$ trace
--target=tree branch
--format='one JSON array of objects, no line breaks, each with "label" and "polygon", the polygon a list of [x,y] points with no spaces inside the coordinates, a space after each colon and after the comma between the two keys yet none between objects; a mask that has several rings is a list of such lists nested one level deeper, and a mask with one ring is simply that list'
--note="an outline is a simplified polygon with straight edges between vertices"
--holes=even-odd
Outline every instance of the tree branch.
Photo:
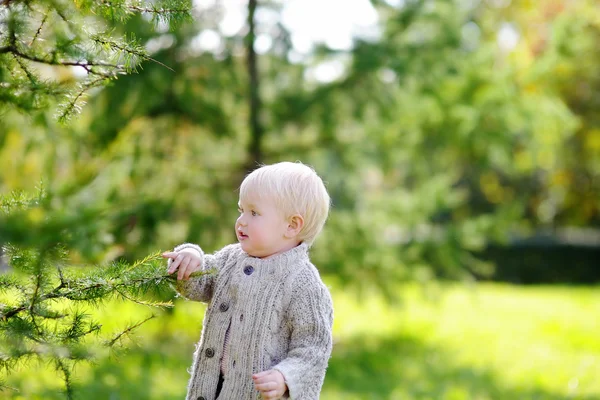
[{"label": "tree branch", "polygon": [[38,38],[41,33],[41,31],[43,27],[46,22],[48,17],[48,13],[46,13],[45,15],[44,13],[44,18],[42,20],[40,25],[29,46],[32,46]]},{"label": "tree branch", "polygon": [[249,0],[248,7],[248,16],[247,20],[249,28],[248,34],[245,39],[247,56],[247,64],[249,79],[249,120],[251,135],[249,146],[249,151],[251,159],[247,168],[249,170],[254,168],[256,164],[261,162],[263,157],[262,150],[262,141],[264,130],[260,120],[260,114],[262,107],[259,90],[259,76],[257,62],[257,55],[254,48],[255,36],[255,14],[257,7],[257,0]]},{"label": "tree branch", "polygon": [[[173,9],[161,8],[162,9],[147,7],[143,7],[132,5],[123,5],[122,7],[126,9],[131,11],[143,13],[166,14],[187,14],[190,10],[187,8],[171,8]],[[111,1],[107,0],[103,0],[99,2],[101,2],[103,6],[114,7],[114,5]]]},{"label": "tree branch", "polygon": [[118,74],[114,73],[104,73],[93,70],[93,67],[98,67],[111,68],[120,72],[125,72],[125,67],[121,65],[95,61],[88,61],[84,62],[78,61],[62,61],[38,57],[22,52],[15,45],[11,45],[1,48],[0,49],[0,54],[7,53],[11,53],[16,57],[39,63],[56,66],[77,66],[86,69],[89,73],[102,76],[106,78],[112,78]]},{"label": "tree branch", "polygon": [[36,84],[36,80],[35,77],[29,70],[26,66],[22,58],[15,57],[16,60],[22,70],[24,71],[28,78],[31,84]]},{"label": "tree branch", "polygon": [[79,100],[86,92],[94,87],[98,86],[98,84],[107,79],[111,79],[110,75],[104,76],[100,75],[100,77],[92,81],[87,82],[81,89],[74,99],[71,100],[65,107],[58,120],[64,120],[69,116],[73,109],[75,109]]},{"label": "tree branch", "polygon": [[92,40],[96,41],[96,42],[104,45],[108,45],[113,48],[126,53],[135,55],[139,57],[156,63],[168,69],[173,72],[175,72],[173,69],[161,62],[149,56],[142,51],[124,47],[117,44],[116,43],[103,40],[99,37],[92,37]]},{"label": "tree branch", "polygon": [[[67,291],[60,291],[64,286],[62,283],[53,290],[53,291],[38,298],[38,302],[64,297],[73,300],[80,300],[84,301],[87,299],[75,299],[72,297],[68,297],[78,293],[83,293],[95,289],[103,288],[107,289],[107,293],[118,291],[118,289],[125,286],[145,284],[151,282],[155,282],[158,280],[171,280],[175,278],[171,275],[163,275],[151,277],[134,279],[112,285],[97,283],[81,288],[74,288]],[[0,314],[0,319],[7,319],[19,313],[28,309],[31,305],[22,305],[3,314]],[[190,276],[194,277],[212,273],[212,269],[208,271],[196,272]]]},{"label": "tree branch", "polygon": [[122,337],[130,333],[135,329],[151,319],[157,317],[153,314],[147,318],[141,321],[134,325],[127,328],[123,331],[118,334],[111,340],[106,343],[107,347],[111,347]]},{"label": "tree branch", "polygon": [[145,13],[164,14],[181,14],[189,12],[185,9],[166,9],[146,8],[135,6],[127,6],[126,8],[133,11]]},{"label": "tree branch", "polygon": [[58,368],[62,371],[65,384],[65,389],[67,397],[68,400],[71,400],[73,397],[73,390],[71,380],[71,373],[68,368],[68,367],[61,359],[57,359],[56,362]]}]

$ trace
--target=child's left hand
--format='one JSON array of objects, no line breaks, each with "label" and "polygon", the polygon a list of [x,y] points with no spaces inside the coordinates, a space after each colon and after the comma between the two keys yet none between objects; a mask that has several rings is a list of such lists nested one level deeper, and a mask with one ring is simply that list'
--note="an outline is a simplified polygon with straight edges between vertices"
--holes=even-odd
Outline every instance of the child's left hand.
[{"label": "child's left hand", "polygon": [[281,399],[282,397],[288,389],[283,376],[282,373],[276,370],[268,370],[252,375],[254,383],[256,389],[261,393],[262,399],[267,400],[274,400]]}]

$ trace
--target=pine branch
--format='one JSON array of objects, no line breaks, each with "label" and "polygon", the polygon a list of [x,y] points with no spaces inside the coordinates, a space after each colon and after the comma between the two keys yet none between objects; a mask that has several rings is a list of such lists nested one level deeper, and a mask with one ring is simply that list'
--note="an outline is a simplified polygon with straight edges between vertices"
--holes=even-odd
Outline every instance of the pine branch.
[{"label": "pine branch", "polygon": [[[130,289],[145,286],[149,284],[158,285],[163,283],[176,281],[176,273],[172,274],[164,274],[138,278],[128,279],[114,283],[107,282],[102,278],[97,282],[82,286],[82,283],[89,281],[89,278],[77,280],[66,280],[53,289],[52,291],[38,297],[36,302],[41,302],[54,299],[63,298],[76,301],[90,301],[96,298],[105,298],[114,292],[118,292],[120,288],[128,288]],[[33,306],[30,304],[25,304],[0,314],[0,320],[6,320],[25,310]],[[138,267],[156,260],[156,256],[161,253],[156,253],[137,263]],[[191,274],[191,277],[197,277],[216,273],[213,269],[206,271],[198,271]],[[168,303],[144,303],[144,305],[148,305],[157,304],[156,307],[163,307],[168,306]],[[130,271],[132,267],[125,271]]]},{"label": "pine branch", "polygon": [[125,68],[121,65],[109,63],[101,61],[87,61],[83,62],[79,61],[74,61],[58,60],[51,58],[44,58],[25,53],[21,51],[14,45],[10,45],[0,49],[0,54],[9,53],[16,57],[48,65],[57,66],[75,66],[84,68],[90,73],[104,76],[105,77],[113,77],[113,75],[108,75],[105,73],[100,73],[94,70],[93,67],[102,67],[111,68],[118,71],[125,71]]},{"label": "pine branch", "polygon": [[137,328],[148,321],[156,317],[153,313],[152,315],[151,315],[145,319],[135,324],[128,327],[124,330],[118,334],[112,339],[104,343],[107,347],[111,347],[125,335],[129,335],[130,334]]},{"label": "pine branch", "polygon": [[25,290],[23,286],[14,278],[11,276],[7,274],[0,274],[0,292],[5,291],[9,289],[16,289],[20,292],[23,292]]},{"label": "pine branch", "polygon": [[47,0],[47,3],[49,3],[49,10],[54,11],[60,18],[69,28],[71,32],[74,36],[81,36],[81,31],[78,25],[74,22],[77,18],[71,18],[67,15],[68,11],[68,6],[63,2],[58,2],[54,0]]},{"label": "pine branch", "polygon": [[129,46],[119,45],[118,43],[104,39],[101,35],[92,35],[91,39],[97,43],[104,46],[108,46],[114,50],[117,50],[124,53],[128,55],[133,55],[141,58],[147,60],[154,62],[168,69],[173,72],[175,72],[173,69],[161,62],[151,57],[147,54],[143,48],[133,46]]},{"label": "pine branch", "polygon": [[59,114],[59,122],[65,122],[73,114],[79,111],[81,107],[80,102],[80,98],[90,90],[95,87],[98,87],[114,77],[109,75],[98,74],[102,76],[94,80],[86,82],[82,85],[80,90],[69,102],[62,106],[63,110]]},{"label": "pine branch", "polygon": [[30,305],[28,306],[28,310],[30,315],[31,321],[36,331],[40,332],[39,327],[36,322],[36,316],[34,312],[34,308],[36,301],[41,282],[41,274],[37,274],[35,278],[36,278],[36,284],[33,296],[32,297]]},{"label": "pine branch", "polygon": [[141,300],[139,300],[129,296],[123,292],[118,289],[116,289],[116,291],[121,297],[125,299],[141,305],[159,308],[169,308],[173,306],[173,302],[149,302]]},{"label": "pine branch", "polygon": [[41,31],[46,22],[48,18],[49,13],[45,13],[43,18],[38,29],[35,34],[31,42],[30,41],[29,47],[31,47],[39,37],[41,33]]},{"label": "pine branch", "polygon": [[36,274],[35,279],[35,285],[34,292],[32,296],[29,308],[29,311],[32,312],[34,307],[36,303],[37,298],[41,282],[41,274]]},{"label": "pine branch", "polygon": [[31,84],[35,85],[39,84],[34,74],[31,73],[21,58],[15,57],[16,60],[22,70],[24,71],[28,78]]},{"label": "pine branch", "polygon": [[92,322],[85,326],[85,322],[89,315],[79,311],[75,311],[73,314],[73,320],[71,324],[66,331],[62,333],[63,340],[65,343],[70,342],[77,342],[80,338],[84,337],[93,332],[97,332],[101,329],[101,325]]},{"label": "pine branch", "polygon": [[188,12],[189,11],[185,8],[168,9],[164,8],[151,8],[135,6],[127,6],[128,9],[133,11],[145,13],[149,13],[161,15],[168,14],[183,14]]},{"label": "pine branch", "polygon": [[11,386],[5,385],[4,382],[0,381],[0,391],[5,390],[10,390],[14,392],[19,392],[19,390],[18,389]]},{"label": "pine branch", "polygon": [[41,335],[41,331],[39,325],[37,324],[36,317],[35,307],[38,300],[38,295],[42,285],[42,281],[45,275],[43,269],[44,257],[46,254],[46,250],[42,249],[39,253],[35,263],[34,271],[35,275],[35,286],[28,309],[30,316],[31,323],[38,334]]},{"label": "pine branch", "polygon": [[172,17],[176,16],[187,17],[189,16],[189,4],[185,1],[177,1],[175,7],[160,7],[156,5],[153,5],[149,7],[140,6],[140,0],[129,4],[121,2],[117,5],[114,1],[106,0],[102,0],[98,2],[100,6],[108,10],[114,11],[115,10],[124,10],[126,14],[137,14],[135,13],[151,14],[164,19],[168,16]]},{"label": "pine branch", "polygon": [[154,253],[146,256],[144,259],[134,262],[131,267],[125,269],[126,272],[132,270],[141,266],[160,259],[162,254],[161,250]]},{"label": "pine branch", "polygon": [[63,379],[65,383],[65,394],[67,395],[67,399],[69,400],[73,399],[73,390],[72,385],[71,372],[68,367],[62,359],[58,358],[56,361],[57,368],[63,373]]},{"label": "pine branch", "polygon": [[56,266],[60,281],[60,285],[56,288],[61,288],[65,286],[66,286],[66,284],[65,279],[63,275],[63,271],[61,266]]},{"label": "pine branch", "polygon": [[[189,12],[189,7],[183,6],[179,8],[160,8],[155,6],[151,7],[143,7],[132,4],[125,4],[121,7],[134,13],[140,13],[165,14],[178,14],[187,15]],[[99,2],[102,6],[110,8],[115,8],[115,3],[108,0],[103,0]]]}]

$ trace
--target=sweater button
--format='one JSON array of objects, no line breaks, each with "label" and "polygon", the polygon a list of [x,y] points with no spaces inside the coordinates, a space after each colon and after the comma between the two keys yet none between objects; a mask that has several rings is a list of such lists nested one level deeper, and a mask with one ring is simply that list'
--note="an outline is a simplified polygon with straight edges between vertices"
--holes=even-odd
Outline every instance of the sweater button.
[{"label": "sweater button", "polygon": [[254,268],[251,266],[246,266],[243,271],[246,275],[250,275],[254,272]]},{"label": "sweater button", "polygon": [[220,304],[219,309],[222,312],[226,312],[229,308],[229,307],[228,303],[224,302]]},{"label": "sweater button", "polygon": [[211,348],[207,348],[205,351],[205,356],[208,358],[212,358],[215,354],[214,350]]}]

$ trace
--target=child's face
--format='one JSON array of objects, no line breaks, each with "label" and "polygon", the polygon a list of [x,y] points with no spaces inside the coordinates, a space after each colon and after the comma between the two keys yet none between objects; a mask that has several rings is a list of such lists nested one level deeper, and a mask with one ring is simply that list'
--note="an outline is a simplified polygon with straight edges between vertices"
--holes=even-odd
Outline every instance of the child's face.
[{"label": "child's face", "polygon": [[277,208],[273,200],[266,196],[249,196],[249,197],[239,201],[239,207],[240,215],[236,221],[235,227],[237,237],[244,251],[250,255],[256,257],[263,258],[286,251],[297,244],[285,236],[288,227],[288,223],[281,212]]}]

